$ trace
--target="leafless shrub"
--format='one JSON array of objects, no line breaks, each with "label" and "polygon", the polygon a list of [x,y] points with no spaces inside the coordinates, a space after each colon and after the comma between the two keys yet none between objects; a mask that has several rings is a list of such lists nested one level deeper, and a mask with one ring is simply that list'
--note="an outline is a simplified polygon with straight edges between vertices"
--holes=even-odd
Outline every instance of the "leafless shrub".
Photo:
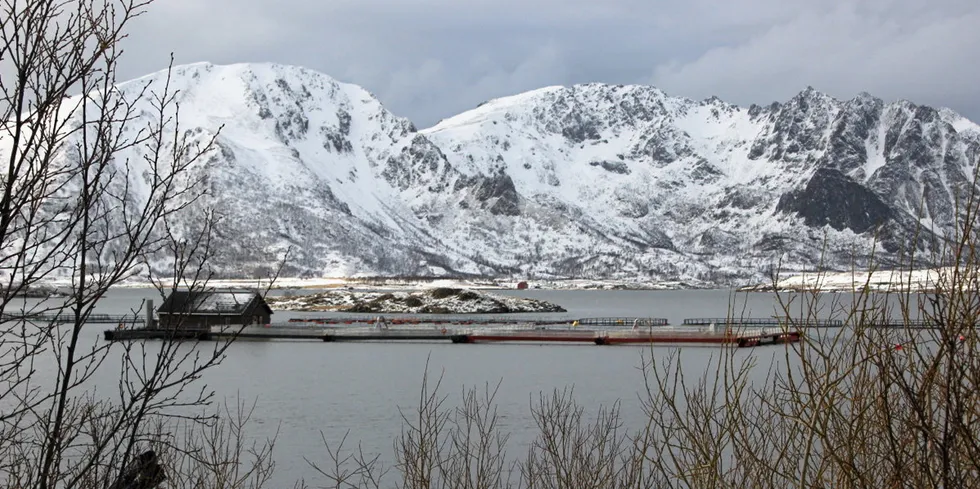
[{"label": "leafless shrub", "polygon": [[[233,409],[226,425],[199,410],[212,400],[213,392],[196,381],[223,358],[227,343],[200,345],[171,338],[152,344],[119,345],[94,340],[83,334],[83,327],[111,287],[139,273],[149,273],[161,293],[176,286],[204,289],[209,278],[210,237],[217,219],[199,203],[205,190],[193,168],[214,150],[214,136],[185,131],[180,122],[176,91],[168,76],[155,84],[136,82],[124,90],[117,87],[116,73],[128,25],[147,10],[152,0],[40,0],[0,4],[0,282],[0,485],[22,488],[120,488],[124,479],[145,489],[160,482],[159,472],[147,476],[145,467],[183,455],[203,465],[162,466],[165,477],[213,487],[257,487],[266,480],[267,451],[253,451],[250,469],[220,465],[248,458],[240,445],[243,411]],[[19,299],[25,292],[56,277],[67,281],[69,291],[65,299],[29,302]],[[189,212],[197,215],[196,235],[178,235],[173,224]],[[96,374],[109,375],[118,363],[118,391],[97,391]],[[208,430],[176,438],[171,435],[180,422]],[[168,284],[154,276],[159,272],[176,278]]]},{"label": "leafless shrub", "polygon": [[[460,408],[450,408],[425,377],[417,411],[403,418],[405,428],[395,447],[400,487],[655,488],[865,488],[980,487],[980,257],[980,232],[976,229],[980,208],[980,192],[974,183],[962,188],[956,234],[947,238],[943,255],[930,257],[929,263],[946,263],[926,294],[913,293],[912,272],[916,267],[915,245],[906,255],[904,270],[909,276],[901,292],[873,293],[872,270],[851,271],[864,284],[850,293],[827,294],[815,289],[777,295],[776,313],[786,331],[804,332],[801,342],[748,352],[729,345],[714,351],[702,369],[683,368],[684,349],[655,349],[642,360],[644,420],[625,422],[616,405],[599,409],[590,417],[568,389],[541,396],[531,407],[537,435],[518,462],[509,462],[490,395],[473,404],[476,391],[468,391]],[[845,325],[839,329],[814,329],[815,319],[838,319]],[[362,463],[350,458],[362,473],[375,474],[375,466]],[[477,440],[478,453],[471,452],[472,443],[455,443],[459,439]],[[488,460],[489,470],[472,470],[473,464]],[[731,307],[731,319],[746,313]],[[772,290],[779,290],[778,276],[773,277]],[[461,418],[481,420],[475,423],[458,423]],[[371,487],[381,487],[373,477]]]}]

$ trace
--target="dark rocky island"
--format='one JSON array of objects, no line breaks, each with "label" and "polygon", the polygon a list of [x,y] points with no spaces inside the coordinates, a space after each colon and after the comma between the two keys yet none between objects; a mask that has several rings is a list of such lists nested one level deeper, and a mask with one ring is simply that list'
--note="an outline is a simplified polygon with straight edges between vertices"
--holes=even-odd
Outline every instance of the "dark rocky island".
[{"label": "dark rocky island", "polygon": [[537,312],[567,312],[557,304],[526,298],[496,295],[472,290],[452,288],[435,288],[429,290],[406,292],[363,292],[347,290],[334,290],[308,295],[289,297],[267,297],[268,302],[275,310],[296,311],[329,311],[375,313],[469,314],[480,314],[528,313]]},{"label": "dark rocky island", "polygon": [[11,297],[22,298],[37,298],[41,299],[56,298],[63,298],[68,296],[56,288],[51,286],[34,285],[34,286],[21,287],[16,285],[9,290],[4,290],[0,291]]}]

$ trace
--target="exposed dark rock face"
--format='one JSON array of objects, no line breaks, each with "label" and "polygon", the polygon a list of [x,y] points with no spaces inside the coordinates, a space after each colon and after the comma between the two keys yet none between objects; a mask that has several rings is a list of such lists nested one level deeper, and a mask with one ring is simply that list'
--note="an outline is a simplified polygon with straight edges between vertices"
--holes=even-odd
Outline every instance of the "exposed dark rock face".
[{"label": "exposed dark rock face", "polygon": [[774,252],[785,252],[788,246],[791,241],[789,237],[777,234],[768,234],[753,244],[753,248],[759,251]]},{"label": "exposed dark rock face", "polygon": [[662,230],[662,226],[655,221],[650,220],[640,225],[641,233],[638,233],[637,238],[635,242],[641,249],[654,248],[676,251],[677,249],[671,238]]},{"label": "exposed dark rock face", "polygon": [[758,192],[752,189],[748,189],[741,187],[731,187],[725,190],[725,193],[718,207],[732,207],[744,210],[750,210],[758,207],[764,203],[765,197],[761,196]]},{"label": "exposed dark rock face", "polygon": [[397,188],[404,190],[416,187],[423,187],[432,192],[441,192],[445,191],[451,178],[458,176],[458,172],[448,163],[439,148],[432,144],[428,139],[421,135],[415,135],[409,144],[399,154],[391,156],[386,162],[382,175],[388,183]]},{"label": "exposed dark rock face", "polygon": [[588,140],[599,140],[599,134],[597,128],[587,121],[584,121],[579,118],[574,118],[574,123],[565,126],[562,130],[562,135],[564,136],[574,143],[581,143]]},{"label": "exposed dark rock face", "polygon": [[488,210],[495,215],[516,216],[520,214],[519,201],[519,197],[513,181],[509,175],[503,172],[499,172],[494,175],[482,178],[476,188],[475,196],[477,200],[489,206]]},{"label": "exposed dark rock face", "polygon": [[776,210],[787,213],[794,213],[803,218],[806,225],[816,227],[828,225],[837,230],[850,229],[857,233],[865,233],[888,221],[892,214],[891,209],[873,192],[849,178],[838,170],[827,168],[820,168],[814,173],[804,189],[786,194],[780,200]]},{"label": "exposed dark rock face", "polygon": [[602,168],[607,171],[614,173],[626,175],[631,173],[630,169],[624,162],[620,161],[593,161],[588,164],[591,166],[597,166]]},{"label": "exposed dark rock face", "polygon": [[690,172],[690,175],[693,181],[701,183],[712,183],[717,181],[724,175],[721,171],[706,160],[704,159],[699,159],[693,166]]},{"label": "exposed dark rock face", "polygon": [[863,167],[867,163],[868,155],[867,145],[869,140],[878,137],[875,133],[883,108],[883,102],[863,92],[857,97],[847,102],[832,123],[831,135],[827,151],[821,159],[820,166],[835,168],[846,174],[857,171],[861,171],[855,177],[863,179],[871,176],[864,174]]}]

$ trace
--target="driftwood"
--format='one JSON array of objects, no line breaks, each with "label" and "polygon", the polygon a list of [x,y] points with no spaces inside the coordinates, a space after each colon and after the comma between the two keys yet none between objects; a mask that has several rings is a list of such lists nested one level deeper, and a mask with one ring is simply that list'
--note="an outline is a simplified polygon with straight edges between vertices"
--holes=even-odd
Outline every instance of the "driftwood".
[{"label": "driftwood", "polygon": [[126,469],[121,475],[119,479],[108,488],[111,489],[153,489],[159,486],[166,478],[164,471],[157,461],[157,457],[154,451],[150,450],[139,455]]}]

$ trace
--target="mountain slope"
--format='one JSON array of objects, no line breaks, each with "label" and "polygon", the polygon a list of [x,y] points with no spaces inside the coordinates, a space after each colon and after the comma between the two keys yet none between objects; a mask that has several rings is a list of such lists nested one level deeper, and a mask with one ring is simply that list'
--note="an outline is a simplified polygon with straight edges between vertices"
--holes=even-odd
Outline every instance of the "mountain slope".
[{"label": "mountain slope", "polygon": [[[939,111],[905,102],[887,104],[866,94],[844,103],[808,88],[786,103],[740,109],[714,98],[699,102],[669,97],[653,87],[594,85],[553,87],[492,101],[422,132],[444,149],[451,164],[472,172],[494,167],[513,177],[518,195],[557,214],[582,214],[602,224],[592,229],[617,244],[614,256],[598,257],[607,270],[647,260],[654,272],[665,269],[697,270],[695,277],[711,281],[760,273],[779,256],[790,269],[815,265],[823,253],[831,267],[847,267],[854,251],[869,253],[875,228],[883,225],[879,239],[891,254],[908,245],[919,221],[925,227],[917,244],[922,250],[934,246],[930,229],[942,234],[949,231],[953,218],[953,189],[969,181],[980,150],[977,126],[947,110]],[[577,257],[581,265],[597,258],[593,249]]]},{"label": "mountain slope", "polygon": [[[723,283],[760,279],[776,261],[792,270],[824,263],[844,269],[856,253],[860,262],[869,252],[876,231],[892,260],[921,223],[926,226],[915,245],[926,251],[950,228],[954,215],[954,192],[969,182],[980,151],[980,128],[947,109],[938,110],[905,102],[887,104],[866,94],[841,102],[808,88],[786,103],[738,108],[714,98],[699,102],[671,97],[652,87],[595,84],[546,88],[491,101],[422,131],[388,111],[366,90],[302,68],[270,64],[213,65],[202,63],[173,68],[171,85],[179,91],[182,131],[203,142],[217,132],[216,145],[190,175],[203,181],[208,192],[175,226],[189,234],[209,207],[221,217],[212,264],[221,277],[242,278],[264,274],[288,247],[292,249],[285,273],[293,276],[474,274],[609,278]],[[120,92],[132,96],[146,85],[161,86],[167,74],[159,73],[120,85]],[[129,176],[135,200],[145,199],[142,167]],[[117,165],[136,164],[141,156],[135,151],[118,155]],[[150,113],[147,100],[138,109]]]}]

